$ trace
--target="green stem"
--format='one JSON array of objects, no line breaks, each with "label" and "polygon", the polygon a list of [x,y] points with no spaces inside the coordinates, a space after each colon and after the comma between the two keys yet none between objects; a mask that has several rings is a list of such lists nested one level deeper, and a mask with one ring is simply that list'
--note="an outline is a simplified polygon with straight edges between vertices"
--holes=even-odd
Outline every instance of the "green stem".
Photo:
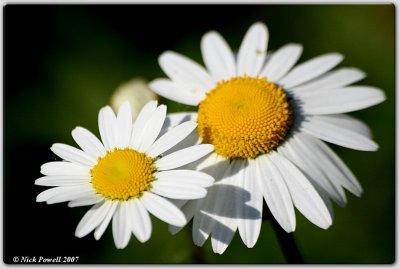
[{"label": "green stem", "polygon": [[264,204],[263,220],[270,220],[274,230],[278,241],[282,251],[287,263],[292,264],[304,264],[304,260],[294,238],[293,233],[288,233],[282,229],[282,228],[272,215],[269,210],[266,204]]},{"label": "green stem", "polygon": [[279,224],[275,221],[271,221],[274,229],[276,233],[277,238],[283,253],[286,259],[287,263],[292,264],[304,264],[304,260],[296,243],[294,238],[293,233],[288,233],[281,228]]},{"label": "green stem", "polygon": [[205,264],[206,262],[205,256],[204,255],[203,248],[196,246],[193,242],[192,238],[192,234],[191,229],[185,228],[184,228],[184,229],[188,235],[190,242],[189,244],[192,246],[192,257],[195,263],[198,264]]}]

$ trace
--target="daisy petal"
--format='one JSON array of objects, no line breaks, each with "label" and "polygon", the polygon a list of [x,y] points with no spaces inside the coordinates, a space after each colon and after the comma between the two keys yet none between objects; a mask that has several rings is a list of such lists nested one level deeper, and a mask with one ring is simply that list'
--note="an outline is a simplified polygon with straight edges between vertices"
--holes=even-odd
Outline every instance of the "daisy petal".
[{"label": "daisy petal", "polygon": [[89,183],[91,178],[90,176],[45,176],[40,178],[35,181],[35,185],[46,186],[67,186],[85,184]]},{"label": "daisy petal", "polygon": [[169,171],[163,171],[155,173],[155,178],[160,182],[166,181],[177,184],[181,184],[192,185],[202,187],[207,187],[211,186],[214,181],[213,177],[205,173],[199,171],[189,170],[171,170]]},{"label": "daisy petal", "polygon": [[152,214],[161,220],[170,224],[177,226],[183,226],[187,223],[185,217],[181,211],[173,204],[167,200],[149,192],[145,192],[142,197],[141,201],[146,209]]},{"label": "daisy petal", "polygon": [[197,113],[195,112],[178,112],[176,113],[171,113],[167,114],[164,124],[162,128],[162,133],[165,133],[172,128],[185,122],[190,121],[197,122]]},{"label": "daisy petal", "polygon": [[149,214],[145,208],[142,204],[139,199],[133,199],[129,204],[130,209],[129,207],[131,218],[132,224],[131,228],[133,233],[140,242],[145,242],[150,238],[152,229],[152,225]]},{"label": "daisy petal", "polygon": [[310,148],[306,143],[307,142],[297,138],[297,136],[292,137],[294,138],[288,140],[284,145],[278,148],[278,152],[283,155],[289,160],[295,164],[308,178],[315,188],[317,186],[326,193],[337,203],[341,206],[345,206],[347,202],[345,193],[338,182],[333,177],[332,179],[328,171],[327,173],[327,169],[320,165],[320,161],[315,151]]},{"label": "daisy petal", "polygon": [[259,75],[262,76],[266,76],[269,81],[279,81],[295,64],[298,60],[302,52],[302,46],[298,44],[287,44],[276,51],[272,55]]},{"label": "daisy petal", "polygon": [[143,130],[145,127],[148,121],[153,114],[157,108],[157,101],[150,101],[143,107],[135,121],[132,128],[132,134],[130,144],[131,147],[135,149],[138,148],[141,142],[143,134]]},{"label": "daisy petal", "polygon": [[84,216],[79,223],[77,227],[75,232],[75,236],[79,238],[83,237],[90,233],[93,230],[103,221],[113,202],[109,201],[105,201],[105,202],[100,203],[93,206]]},{"label": "daisy petal", "polygon": [[153,114],[151,118],[148,121],[146,125],[143,130],[143,135],[141,140],[142,140],[138,149],[141,152],[146,152],[149,148],[154,142],[158,136],[160,132],[164,122],[166,115],[166,109],[167,109],[165,105],[160,105]]},{"label": "daisy petal", "polygon": [[360,70],[356,68],[342,68],[337,70],[327,73],[319,78],[314,80],[310,82],[297,87],[290,89],[294,92],[298,92],[302,91],[304,92],[309,91],[313,91],[313,90],[317,91],[341,88],[356,82],[364,78],[366,74]]},{"label": "daisy petal", "polygon": [[218,224],[214,224],[214,228],[211,233],[211,240],[212,246],[214,253],[223,254],[229,245],[232,240],[235,233],[237,229],[237,223],[234,219],[230,219],[226,218],[224,220],[219,222]]},{"label": "daisy petal", "polygon": [[192,162],[197,160],[213,151],[214,147],[213,145],[206,144],[197,145],[193,146],[177,151],[159,159],[155,163],[155,164],[159,171],[164,170],[168,170],[180,167],[184,165]]},{"label": "daisy petal", "polygon": [[[187,137],[173,147],[168,150],[161,155],[166,156],[173,153],[178,151],[192,146],[201,144],[203,142],[202,141],[197,132],[195,131],[191,133],[187,136]],[[195,162],[184,165],[185,169],[193,169],[192,166],[194,166],[198,163],[196,160]],[[201,159],[200,157],[199,160]]]},{"label": "daisy petal", "polygon": [[300,128],[305,132],[316,137],[331,143],[345,147],[357,150],[368,151],[375,151],[378,149],[378,145],[373,141],[367,137],[348,129],[343,126],[337,125],[332,122],[326,121],[322,118],[314,116],[308,116],[302,124]]},{"label": "daisy petal", "polygon": [[325,204],[328,210],[331,217],[333,223],[334,217],[334,211],[332,203],[330,199],[323,190],[316,186],[315,189],[320,196],[323,201]]},{"label": "daisy petal", "polygon": [[333,206],[331,200],[324,190],[323,190],[317,185],[314,186],[314,187],[318,194],[321,198],[329,212],[330,217],[331,215],[332,223],[334,220],[335,216],[335,212],[333,210]]},{"label": "daisy petal", "polygon": [[57,203],[66,202],[81,198],[90,197],[94,194],[95,194],[95,192],[92,187],[91,184],[89,185],[81,185],[80,188],[72,191],[68,191],[63,193],[58,194],[50,198],[45,202],[48,204],[53,204]]},{"label": "daisy petal", "polygon": [[131,218],[128,210],[128,206],[129,202],[123,201],[125,202],[120,202],[113,217],[112,224],[112,230],[115,244],[118,249],[122,249],[126,247],[128,245],[131,235]]},{"label": "daisy petal", "polygon": [[354,194],[358,196],[362,195],[362,187],[348,167],[344,163],[336,154],[332,149],[323,142],[306,134],[300,133],[298,134],[302,141],[306,141],[308,146],[312,151],[316,153],[319,161],[320,166],[328,171],[328,173],[344,187]]},{"label": "daisy petal", "polygon": [[94,235],[95,239],[98,240],[99,240],[105,231],[111,220],[117,208],[117,206],[119,202],[111,202],[111,205],[104,218],[100,224],[99,224],[95,230]]},{"label": "daisy petal", "polygon": [[51,188],[44,191],[39,194],[36,199],[37,202],[47,202],[51,199],[53,199],[56,197],[63,197],[67,195],[67,196],[72,197],[78,197],[92,190],[91,184],[86,184],[84,185],[70,186],[66,186]]},{"label": "daisy petal", "polygon": [[313,223],[319,227],[326,229],[333,223],[329,212],[325,204],[314,188],[301,172],[288,160],[278,153],[273,152],[269,155],[269,159],[276,165],[284,179],[291,196],[294,204],[299,211],[308,219]]},{"label": "daisy petal", "polygon": [[[198,207],[202,210],[197,210],[193,217],[192,236],[194,245],[201,247],[209,237],[211,230],[215,223],[214,219],[209,216],[210,215],[204,212],[210,211],[209,208],[214,205],[217,198],[217,186],[213,185],[209,190],[208,188],[208,193],[206,199],[203,201],[202,206]],[[196,200],[188,202],[191,203],[195,202]]]},{"label": "daisy petal", "polygon": [[[262,195],[259,187],[256,181],[254,181],[257,175],[255,175],[255,169],[254,165],[257,165],[252,161],[250,161],[247,166],[242,168],[244,171],[243,176],[239,180],[241,187],[250,194],[249,200],[246,202],[244,198],[242,202],[237,203],[239,215],[238,224],[238,229],[241,237],[243,241],[248,248],[252,248],[257,241],[260,233],[261,228],[261,224],[263,201]],[[248,210],[249,208],[254,209],[253,212],[259,212],[258,215],[251,213],[251,210]]]},{"label": "daisy petal", "polygon": [[186,200],[174,199],[170,199],[168,200],[174,204],[174,205],[180,209],[188,202],[190,202]]},{"label": "daisy petal", "polygon": [[344,114],[336,114],[332,115],[317,115],[313,116],[313,118],[317,118],[322,121],[330,123],[330,124],[340,126],[346,129],[371,139],[372,137],[372,133],[370,129],[366,124],[359,120],[351,116]]},{"label": "daisy petal", "polygon": [[215,86],[215,82],[202,66],[201,66],[192,60],[184,56],[177,53],[171,51],[167,51],[162,54],[159,58],[159,63],[164,72],[174,81],[182,83],[195,84],[198,88],[198,90],[204,93],[211,89]]},{"label": "daisy petal", "polygon": [[284,77],[277,82],[282,85],[285,89],[289,89],[315,78],[323,74],[333,68],[343,60],[343,56],[337,53],[331,53],[316,57],[305,62],[297,66],[292,70]]},{"label": "daisy petal", "polygon": [[350,86],[350,87],[339,89],[334,89],[323,91],[316,91],[304,93],[298,96],[301,98],[303,112],[306,114],[334,114],[350,112],[363,109],[375,105],[384,101],[385,97],[384,92],[377,88],[368,86]]},{"label": "daisy petal", "polygon": [[58,161],[54,162],[50,162],[46,163],[41,166],[41,173],[45,175],[52,176],[65,176],[69,175],[74,176],[85,176],[83,177],[91,176],[89,171],[91,167],[81,165],[73,163],[62,161]]},{"label": "daisy petal", "polygon": [[66,191],[79,189],[79,186],[68,186],[64,187],[57,187],[48,189],[38,194],[36,198],[36,202],[44,202],[48,200],[50,198],[59,194],[65,193]]},{"label": "daisy petal", "polygon": [[205,197],[207,193],[206,189],[192,184],[184,184],[184,182],[177,182],[165,180],[163,181],[155,180],[157,181],[152,182],[152,187],[151,192],[168,198],[177,199],[197,199]]},{"label": "daisy petal", "polygon": [[115,130],[116,128],[116,118],[114,113],[111,108],[112,107],[106,106],[100,110],[98,120],[100,135],[106,150],[112,150],[115,148],[116,144]]},{"label": "daisy petal", "polygon": [[197,123],[188,121],[181,124],[173,128],[161,137],[155,141],[147,151],[146,154],[152,157],[156,157],[174,146],[184,139],[197,127]]},{"label": "daisy petal", "polygon": [[273,216],[284,230],[289,233],[294,231],[296,227],[296,223],[294,210],[292,200],[289,192],[284,180],[275,165],[270,160],[269,156],[265,155],[255,159],[256,170],[255,168],[257,183],[264,197],[265,201]]},{"label": "daisy petal", "polygon": [[123,149],[129,146],[131,136],[132,126],[132,112],[131,107],[129,101],[125,101],[120,107],[118,113],[116,123],[117,129],[116,127],[117,133],[117,144],[116,146],[121,149]]},{"label": "daisy petal", "polygon": [[[194,244],[198,246],[202,246],[209,236],[212,228],[215,225],[217,225],[215,220],[211,217],[211,213],[215,211],[215,205],[216,205],[219,192],[219,187],[222,187],[217,184],[213,184],[212,186],[208,188],[208,194],[199,207],[200,208],[194,216],[193,221],[192,235]],[[198,169],[213,176],[214,178],[219,179],[223,178],[225,171],[227,171],[230,165],[229,161],[214,153],[213,153],[200,165],[199,165]]]},{"label": "daisy petal", "polygon": [[[186,222],[189,222],[193,217],[195,213],[197,213],[200,206],[203,201],[203,199],[197,199],[199,200],[195,200],[189,201],[182,206],[181,209],[186,219]],[[173,235],[174,235],[180,231],[183,227],[181,227],[170,225],[169,228],[170,233]]]},{"label": "daisy petal", "polygon": [[88,154],[93,158],[98,159],[96,158],[101,157],[105,156],[106,152],[106,151],[103,145],[98,138],[89,131],[86,129],[81,127],[77,127],[72,131],[72,135],[77,144]]},{"label": "daisy petal", "polygon": [[235,76],[236,74],[234,57],[232,51],[229,46],[220,34],[214,31],[210,31],[204,35],[201,41],[201,49],[203,57],[204,62],[207,68],[210,72],[213,77],[216,81],[225,80]]},{"label": "daisy petal", "polygon": [[204,93],[199,92],[197,88],[190,85],[176,82],[166,79],[157,79],[152,81],[149,86],[152,90],[158,94],[168,99],[174,100],[176,102],[192,106],[197,106],[205,97]]},{"label": "daisy petal", "polygon": [[96,204],[101,202],[105,199],[102,196],[95,193],[94,193],[84,197],[75,199],[70,201],[68,204],[68,207],[73,207],[86,206]]},{"label": "daisy petal", "polygon": [[[238,199],[238,195],[245,195],[239,193],[244,191],[240,188],[238,188],[238,179],[242,177],[243,173],[242,167],[244,162],[242,160],[234,159],[222,178],[218,187],[216,200],[213,211],[210,216],[215,219],[211,231],[211,241],[213,250],[215,253],[222,254],[226,249],[232,240],[238,226],[237,220],[238,216],[238,208],[236,204]],[[225,198],[229,197],[229,199]]]},{"label": "daisy petal", "polygon": [[83,151],[69,145],[64,144],[60,143],[57,143],[52,145],[51,150],[62,159],[69,161],[73,163],[77,163],[88,166],[92,166],[96,164],[96,159],[87,154]]},{"label": "daisy petal", "polygon": [[237,74],[240,76],[244,75],[253,76],[257,76],[264,62],[267,53],[268,33],[267,27],[262,23],[255,23],[250,27],[245,36],[243,40],[238,53],[237,68]]}]

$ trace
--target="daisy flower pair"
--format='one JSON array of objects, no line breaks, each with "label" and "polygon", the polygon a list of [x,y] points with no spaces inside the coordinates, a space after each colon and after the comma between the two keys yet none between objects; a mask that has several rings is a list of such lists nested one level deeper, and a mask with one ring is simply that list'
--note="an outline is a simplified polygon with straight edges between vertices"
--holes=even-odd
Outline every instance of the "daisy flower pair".
[{"label": "daisy flower pair", "polygon": [[267,54],[268,32],[264,23],[255,23],[250,27],[243,40],[236,57],[224,39],[215,31],[205,34],[201,41],[201,49],[206,69],[188,58],[174,52],[166,52],[159,57],[160,66],[170,79],[156,79],[148,86],[163,97],[188,105],[197,106],[197,113],[178,113],[167,116],[165,106],[157,106],[155,102],[148,103],[140,113],[136,121],[132,124],[129,105],[124,103],[116,116],[108,106],[99,112],[99,127],[102,143],[87,130],[79,127],[73,131],[73,137],[82,150],[56,143],[51,149],[65,161],[48,163],[42,166],[44,177],[37,180],[36,184],[56,187],[40,193],[37,200],[52,203],[68,201],[70,206],[94,205],[77,225],[76,236],[81,237],[95,230],[95,238],[99,239],[111,220],[116,247],[126,247],[132,233],[142,242],[147,241],[151,233],[151,224],[148,212],[170,224],[171,233],[176,233],[193,218],[192,231],[194,244],[201,246],[210,236],[214,252],[223,254],[237,230],[246,246],[253,247],[260,233],[264,199],[272,215],[286,232],[295,231],[295,207],[314,224],[325,229],[332,225],[332,200],[343,207],[346,203],[345,189],[358,196],[362,194],[362,188],[350,170],[328,146],[326,142],[358,150],[373,151],[378,148],[368,127],[360,121],[343,113],[359,110],[382,102],[385,98],[381,90],[367,86],[349,86],[365,77],[364,73],[355,68],[332,69],[342,61],[343,56],[337,53],[322,55],[295,66],[302,52],[301,44],[287,44],[271,54]]}]

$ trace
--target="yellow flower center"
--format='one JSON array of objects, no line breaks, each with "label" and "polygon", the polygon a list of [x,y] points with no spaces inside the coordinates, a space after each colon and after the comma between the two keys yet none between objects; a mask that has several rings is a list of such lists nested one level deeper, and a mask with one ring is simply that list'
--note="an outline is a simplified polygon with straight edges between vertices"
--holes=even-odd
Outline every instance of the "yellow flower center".
[{"label": "yellow flower center", "polygon": [[142,153],[129,149],[115,149],[112,151],[108,151],[106,155],[98,160],[97,165],[93,167],[90,172],[92,176],[91,182],[98,193],[109,199],[116,200],[127,200],[131,198],[138,197],[145,191],[149,190],[151,187],[151,183],[154,179],[153,174],[155,168],[153,164],[154,160]]},{"label": "yellow flower center", "polygon": [[236,77],[229,80],[220,82],[213,90],[209,92],[204,100],[199,104],[198,115],[198,133],[205,143],[212,143],[215,147],[215,152],[223,157],[231,159],[236,158],[241,158],[245,159],[254,158],[261,154],[269,152],[275,149],[284,139],[292,123],[292,111],[287,99],[285,92],[279,87],[265,78],[255,78],[244,76],[246,77]]}]

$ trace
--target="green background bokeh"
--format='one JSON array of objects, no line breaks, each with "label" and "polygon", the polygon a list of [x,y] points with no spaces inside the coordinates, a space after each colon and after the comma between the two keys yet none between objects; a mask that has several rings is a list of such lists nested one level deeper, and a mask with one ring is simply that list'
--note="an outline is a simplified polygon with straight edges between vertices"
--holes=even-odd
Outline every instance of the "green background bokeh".
[{"label": "green background bokeh", "polygon": [[[175,236],[170,235],[165,224],[153,217],[153,232],[150,240],[142,245],[133,236],[126,250],[117,250],[114,245],[110,227],[99,241],[95,241],[92,234],[80,239],[74,237],[75,228],[87,208],[68,208],[65,203],[49,206],[35,202],[36,195],[45,188],[32,184],[40,175],[40,164],[57,159],[49,150],[52,143],[59,142],[75,145],[69,132],[76,126],[83,126],[97,134],[97,113],[102,106],[108,104],[113,91],[122,83],[138,76],[148,80],[165,76],[158,65],[157,58],[164,50],[175,50],[201,63],[200,44],[201,35],[210,30],[217,30],[224,36],[233,49],[237,50],[248,27],[255,21],[262,21],[267,24],[270,36],[268,50],[275,50],[288,42],[301,43],[305,47],[300,62],[324,53],[339,52],[346,57],[340,65],[358,67],[367,73],[367,77],[357,84],[377,86],[385,92],[387,99],[384,103],[352,114],[370,125],[380,149],[376,152],[360,152],[333,146],[335,150],[354,172],[364,188],[364,195],[359,199],[348,193],[348,205],[344,208],[335,206],[335,223],[326,231],[313,225],[297,212],[297,228],[294,236],[305,261],[309,263],[393,263],[395,258],[395,66],[394,5],[294,5],[158,6],[135,5],[123,6],[44,6],[7,5],[4,9],[4,81],[4,261],[11,264],[13,256],[29,255],[44,256],[80,256],[80,263],[196,263],[196,256],[202,255],[207,263],[286,263],[270,221],[263,222],[260,238],[254,248],[247,250],[237,233],[224,255],[213,254],[209,239],[203,248],[194,247],[191,238],[190,225]],[[189,108],[162,99],[170,112]]]}]

